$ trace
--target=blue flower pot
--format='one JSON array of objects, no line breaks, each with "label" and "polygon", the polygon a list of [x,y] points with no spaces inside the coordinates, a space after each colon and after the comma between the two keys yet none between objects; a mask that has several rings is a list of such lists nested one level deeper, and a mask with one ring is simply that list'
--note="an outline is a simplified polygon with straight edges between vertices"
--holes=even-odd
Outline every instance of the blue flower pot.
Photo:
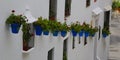
[{"label": "blue flower pot", "polygon": [[34,27],[36,32],[37,33],[35,34],[40,36],[42,33],[42,27],[38,25],[37,25],[35,26]]},{"label": "blue flower pot", "polygon": [[94,34],[90,35],[90,36],[94,37],[96,35]]},{"label": "blue flower pot", "polygon": [[14,24],[11,24],[11,27],[12,33],[16,33],[14,34],[18,33],[21,25],[16,23],[12,23]]},{"label": "blue flower pot", "polygon": [[45,35],[49,35],[49,31],[43,31],[44,36]]},{"label": "blue flower pot", "polygon": [[54,31],[53,34],[53,36],[58,36],[58,31]]},{"label": "blue flower pot", "polygon": [[61,31],[61,36],[64,37],[66,36],[67,32],[68,31]]},{"label": "blue flower pot", "polygon": [[72,34],[74,37],[77,36],[77,32],[73,30],[72,31],[71,30]]},{"label": "blue flower pot", "polygon": [[85,37],[88,37],[89,36],[89,32],[85,32]]},{"label": "blue flower pot", "polygon": [[106,38],[108,35],[104,33],[102,33],[103,38]]},{"label": "blue flower pot", "polygon": [[79,36],[82,37],[84,32],[82,29],[79,33]]}]

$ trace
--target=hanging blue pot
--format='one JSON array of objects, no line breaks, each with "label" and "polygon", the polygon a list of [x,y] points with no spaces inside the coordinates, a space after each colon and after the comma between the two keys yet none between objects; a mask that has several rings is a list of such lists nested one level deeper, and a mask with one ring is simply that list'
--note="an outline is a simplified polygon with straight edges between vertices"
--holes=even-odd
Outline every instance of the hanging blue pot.
[{"label": "hanging blue pot", "polygon": [[12,33],[18,33],[19,32],[20,24],[14,23],[10,25],[12,26],[11,27]]},{"label": "hanging blue pot", "polygon": [[54,31],[53,34],[53,36],[58,36],[58,31]]},{"label": "hanging blue pot", "polygon": [[49,35],[49,31],[43,31],[44,36],[45,35]]},{"label": "hanging blue pot", "polygon": [[68,31],[61,31],[61,36],[64,37],[66,36],[67,32]]},{"label": "hanging blue pot", "polygon": [[36,32],[37,33],[35,34],[40,36],[42,33],[42,27],[38,25],[35,25],[34,27]]},{"label": "hanging blue pot", "polygon": [[89,32],[85,32],[85,37],[88,37],[89,36]]},{"label": "hanging blue pot", "polygon": [[93,37],[96,35],[94,34],[89,35]]},{"label": "hanging blue pot", "polygon": [[72,29],[72,34],[74,37],[77,36],[77,32],[73,30]]},{"label": "hanging blue pot", "polygon": [[82,37],[84,32],[82,29],[79,33],[79,36]]},{"label": "hanging blue pot", "polygon": [[103,38],[106,38],[108,35],[106,33],[102,33]]}]

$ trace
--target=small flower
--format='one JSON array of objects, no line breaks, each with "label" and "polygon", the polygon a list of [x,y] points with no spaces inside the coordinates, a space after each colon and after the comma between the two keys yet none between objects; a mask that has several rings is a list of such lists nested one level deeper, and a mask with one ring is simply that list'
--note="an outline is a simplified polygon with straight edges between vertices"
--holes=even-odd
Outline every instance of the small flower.
[{"label": "small flower", "polygon": [[70,27],[70,25],[67,26]]},{"label": "small flower", "polygon": [[86,25],[85,21],[84,23],[83,21],[83,26]]},{"label": "small flower", "polygon": [[68,19],[64,18],[65,21]]},{"label": "small flower", "polygon": [[67,26],[68,29],[71,28]]},{"label": "small flower", "polygon": [[28,21],[28,20],[29,19],[25,20]]},{"label": "small flower", "polygon": [[22,14],[19,15],[22,16]]},{"label": "small flower", "polygon": [[34,36],[34,33],[32,33],[31,36]]},{"label": "small flower", "polygon": [[55,21],[55,17],[50,17],[51,22],[52,21]]},{"label": "small flower", "polygon": [[59,21],[58,24],[61,24]]},{"label": "small flower", "polygon": [[76,23],[79,23],[79,21],[76,21]]},{"label": "small flower", "polygon": [[16,10],[12,10],[12,13],[16,12],[14,11]]}]

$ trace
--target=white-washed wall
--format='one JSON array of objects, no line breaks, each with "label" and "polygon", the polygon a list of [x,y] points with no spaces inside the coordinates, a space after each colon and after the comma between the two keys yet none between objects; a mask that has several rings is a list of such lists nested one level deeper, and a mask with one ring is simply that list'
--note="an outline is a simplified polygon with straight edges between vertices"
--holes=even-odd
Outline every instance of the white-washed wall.
[{"label": "white-washed wall", "polygon": [[31,9],[30,10],[34,17],[38,18],[38,17],[42,16],[44,18],[48,18],[49,14],[49,0],[27,0],[26,5],[27,6]]},{"label": "white-washed wall", "polygon": [[94,60],[94,41],[95,41],[94,37],[92,38],[93,37],[88,37],[87,39],[87,43],[88,44],[84,45],[84,37],[81,37],[81,42],[79,45],[79,36],[75,37],[75,47],[73,50],[72,47],[73,38],[74,37],[70,36],[69,40],[68,43],[69,41],[68,46],[68,60]]},{"label": "white-washed wall", "polygon": [[12,9],[13,11],[13,9],[16,10],[16,13],[19,14],[23,13],[24,11],[26,1],[24,0],[11,0],[13,1],[9,0],[10,1],[6,0],[1,0],[0,5],[0,34],[1,32],[0,37],[0,60],[22,60],[22,55],[21,51],[22,45],[21,47],[22,41],[22,37],[21,36],[22,32],[20,30],[18,34],[15,34],[11,33],[9,26],[5,24],[6,19],[10,14]]},{"label": "white-washed wall", "polygon": [[61,37],[54,37],[51,35],[46,36],[42,35],[44,36],[36,36],[35,39],[35,45],[34,49],[30,52],[26,54],[23,54],[23,60],[35,60],[33,59],[40,60],[38,59],[43,60],[47,60],[48,52],[49,50],[54,49],[54,53],[53,57],[54,55],[54,60],[62,60],[62,53],[63,49],[62,51],[63,45],[63,41]]}]

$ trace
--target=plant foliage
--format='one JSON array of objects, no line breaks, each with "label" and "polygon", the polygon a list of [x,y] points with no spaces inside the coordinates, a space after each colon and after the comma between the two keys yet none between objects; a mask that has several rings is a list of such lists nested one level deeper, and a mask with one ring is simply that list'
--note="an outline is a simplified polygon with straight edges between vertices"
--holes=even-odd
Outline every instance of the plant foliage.
[{"label": "plant foliage", "polygon": [[6,23],[9,24],[15,23],[20,24],[24,23],[26,18],[25,16],[19,15],[15,15],[13,11],[12,10],[12,14],[7,18]]}]

